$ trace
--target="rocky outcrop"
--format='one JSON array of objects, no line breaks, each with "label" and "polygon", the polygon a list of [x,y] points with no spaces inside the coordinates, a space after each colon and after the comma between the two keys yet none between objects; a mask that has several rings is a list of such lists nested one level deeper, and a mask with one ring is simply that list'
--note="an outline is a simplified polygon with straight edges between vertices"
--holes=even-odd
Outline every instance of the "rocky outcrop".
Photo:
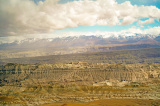
[{"label": "rocky outcrop", "polygon": [[131,82],[143,82],[153,78],[159,78],[160,76],[159,68],[159,64],[149,64],[151,65],[145,64],[134,64],[130,65],[116,64],[114,65],[102,63],[92,64],[87,63],[83,62],[70,62],[72,63],[64,64],[56,64],[36,65],[32,65],[12,64],[8,64],[0,68],[0,77],[1,81],[12,82],[19,82],[23,81],[22,85],[23,83],[24,85],[25,80],[29,79],[33,79],[42,80],[42,79],[47,82],[52,81],[63,83],[72,84],[89,85],[87,84],[92,85],[95,83],[102,82],[107,80],[110,81],[111,79],[114,80],[118,81],[118,83],[126,81]]}]

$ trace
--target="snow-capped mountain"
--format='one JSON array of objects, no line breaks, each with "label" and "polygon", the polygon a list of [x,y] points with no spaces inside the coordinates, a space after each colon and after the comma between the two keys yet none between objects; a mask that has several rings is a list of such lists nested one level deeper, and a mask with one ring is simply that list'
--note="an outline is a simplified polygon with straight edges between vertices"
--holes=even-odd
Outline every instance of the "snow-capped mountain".
[{"label": "snow-capped mountain", "polygon": [[84,35],[78,36],[73,36],[54,38],[28,38],[23,40],[17,41],[15,41],[11,43],[4,43],[0,44],[0,58],[15,58],[24,57],[41,56],[48,55],[67,54],[75,53],[94,52],[104,51],[117,50],[134,49],[147,48],[156,47],[160,47],[160,35],[140,34],[136,34],[135,32],[135,34],[124,36],[126,35],[92,35],[88,36]]},{"label": "snow-capped mountain", "polygon": [[[160,35],[143,34],[131,33],[133,34],[123,35],[112,35],[114,34],[106,35],[91,35],[85,36],[87,35],[73,36],[52,38],[28,38],[21,40],[16,40],[11,43],[2,43],[0,48],[2,48],[4,46],[11,46],[18,45],[20,47],[26,47],[31,45],[32,47],[37,46],[39,46],[41,48],[49,46],[50,47],[54,46],[53,44],[55,43],[58,48],[58,45],[69,46],[89,46],[98,45],[115,44],[125,44],[138,42],[139,40],[146,39],[151,39],[156,41],[160,41],[159,40]],[[63,45],[64,44],[66,45]],[[91,44],[93,45],[90,45]]]},{"label": "snow-capped mountain", "polygon": [[146,39],[151,38],[149,39],[154,39],[159,36],[160,36],[160,35],[143,34],[133,33],[117,34],[110,33],[112,34],[104,35],[87,35],[71,36],[63,37],[47,38],[28,38],[21,40],[18,41],[18,40],[11,42],[14,43],[21,44],[25,42],[31,43],[44,40],[47,42],[51,42],[57,40],[61,40],[59,39],[63,40],[67,40],[65,41],[69,40],[84,39],[103,39],[118,40],[135,40]]}]

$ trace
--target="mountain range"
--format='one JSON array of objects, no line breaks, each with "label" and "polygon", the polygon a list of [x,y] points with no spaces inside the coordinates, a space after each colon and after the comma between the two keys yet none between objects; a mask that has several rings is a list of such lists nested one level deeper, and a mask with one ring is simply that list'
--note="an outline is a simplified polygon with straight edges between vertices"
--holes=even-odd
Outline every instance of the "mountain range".
[{"label": "mountain range", "polygon": [[72,36],[57,38],[42,38],[44,39],[36,38],[29,38],[19,41],[15,41],[11,43],[1,43],[0,46],[0,59],[13,58],[32,57],[40,56],[55,55],[71,54],[78,53],[93,52],[97,52],[117,50],[136,49],[146,48],[159,47],[160,47],[160,35],[140,34],[136,34],[136,33],[132,35],[125,35],[127,36],[121,35],[92,35],[88,36],[84,35],[78,36]]}]

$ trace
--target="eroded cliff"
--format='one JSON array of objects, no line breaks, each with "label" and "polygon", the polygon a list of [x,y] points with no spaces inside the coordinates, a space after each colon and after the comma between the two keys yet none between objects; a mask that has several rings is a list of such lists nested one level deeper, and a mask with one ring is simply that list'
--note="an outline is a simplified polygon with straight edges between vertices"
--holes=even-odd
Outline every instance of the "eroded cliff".
[{"label": "eroded cliff", "polygon": [[[31,65],[23,64],[15,64],[11,63],[4,66],[0,67],[0,83],[1,87],[0,88],[1,95],[2,101],[1,99],[1,104],[15,104],[36,105],[55,102],[87,102],[101,99],[112,98],[146,99],[160,99],[160,90],[159,92],[160,84],[160,79],[159,81],[160,73],[160,64],[156,63],[152,64],[139,64],[141,63],[135,64],[111,64],[103,63],[91,64],[84,62],[71,62],[67,64],[42,64],[44,65],[38,64]],[[8,99],[10,101],[4,101]]]}]

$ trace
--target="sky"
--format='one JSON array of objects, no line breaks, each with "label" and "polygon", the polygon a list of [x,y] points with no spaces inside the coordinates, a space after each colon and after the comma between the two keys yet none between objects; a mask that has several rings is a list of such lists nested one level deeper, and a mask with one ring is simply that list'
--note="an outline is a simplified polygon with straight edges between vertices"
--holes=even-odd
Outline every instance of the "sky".
[{"label": "sky", "polygon": [[95,34],[100,35],[107,34],[136,33],[160,35],[160,0],[0,0],[0,43],[11,42],[15,40],[19,40],[27,38],[49,38],[70,36],[87,35],[91,35]]}]

